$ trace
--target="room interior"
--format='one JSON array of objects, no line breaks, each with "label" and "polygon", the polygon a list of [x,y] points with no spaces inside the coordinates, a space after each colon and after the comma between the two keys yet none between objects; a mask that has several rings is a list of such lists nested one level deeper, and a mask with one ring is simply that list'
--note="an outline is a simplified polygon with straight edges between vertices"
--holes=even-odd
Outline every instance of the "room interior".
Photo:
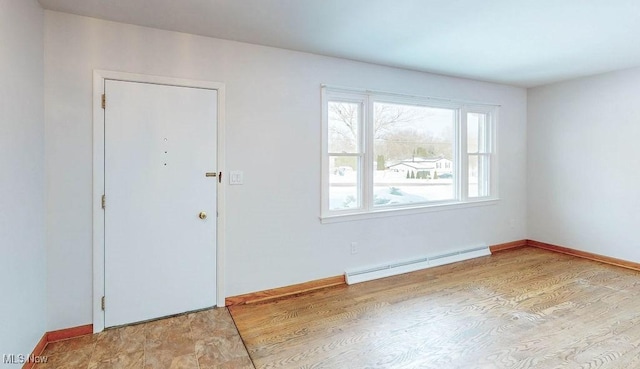
[{"label": "room interior", "polygon": [[[434,3],[428,13],[420,2],[405,1],[389,10],[380,3],[330,1],[314,4],[276,1],[194,2],[191,8],[160,0],[152,11],[146,1],[130,1],[121,8],[96,1],[34,0],[4,0],[0,6],[2,93],[2,165],[5,175],[0,183],[1,231],[3,261],[0,347],[4,353],[30,354],[48,333],[94,325],[96,302],[94,282],[94,180],[94,71],[99,70],[225,83],[225,178],[231,170],[245,173],[242,186],[220,182],[225,191],[223,217],[224,247],[221,290],[226,299],[341,276],[348,270],[481,245],[545,246],[633,268],[640,260],[635,241],[638,176],[631,165],[640,150],[633,137],[638,137],[640,108],[635,102],[640,83],[640,50],[632,44],[639,27],[640,6],[633,1],[617,0],[604,7],[595,3],[542,1],[530,6],[497,0],[479,6],[472,1]],[[498,199],[488,204],[345,221],[321,220],[321,88],[323,84],[435,98],[494,103],[500,106],[496,142]],[[431,14],[432,22],[420,22],[420,11]],[[358,243],[358,253],[351,253],[352,242]]]}]

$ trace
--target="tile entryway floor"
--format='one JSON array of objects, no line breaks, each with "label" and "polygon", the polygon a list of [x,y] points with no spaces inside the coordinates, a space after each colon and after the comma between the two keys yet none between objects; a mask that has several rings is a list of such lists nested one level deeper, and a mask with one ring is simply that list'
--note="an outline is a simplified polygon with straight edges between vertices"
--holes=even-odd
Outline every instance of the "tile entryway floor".
[{"label": "tile entryway floor", "polygon": [[250,369],[254,368],[227,308],[214,308],[202,311],[140,324],[106,330],[100,333],[57,342],[49,343],[42,354],[48,358],[46,363],[37,365],[35,369],[95,369],[99,368],[126,369],[142,368],[149,369],[200,369],[217,368]]}]

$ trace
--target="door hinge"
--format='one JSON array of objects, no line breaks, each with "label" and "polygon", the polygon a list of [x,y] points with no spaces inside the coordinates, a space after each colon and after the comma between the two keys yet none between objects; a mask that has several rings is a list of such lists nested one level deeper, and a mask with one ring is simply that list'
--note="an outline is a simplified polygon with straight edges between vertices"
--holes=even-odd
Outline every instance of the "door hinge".
[{"label": "door hinge", "polygon": [[105,297],[104,295],[101,299],[101,308],[104,312],[105,308]]},{"label": "door hinge", "polygon": [[101,198],[101,205],[102,209],[105,209],[106,207],[106,195],[103,194]]},{"label": "door hinge", "polygon": [[106,109],[106,94],[102,94],[101,101],[101,105],[102,109]]}]

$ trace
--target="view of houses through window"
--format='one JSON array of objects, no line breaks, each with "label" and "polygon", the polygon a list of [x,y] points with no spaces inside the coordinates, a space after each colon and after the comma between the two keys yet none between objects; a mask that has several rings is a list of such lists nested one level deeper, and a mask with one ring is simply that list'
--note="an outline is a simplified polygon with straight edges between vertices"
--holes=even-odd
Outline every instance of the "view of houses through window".
[{"label": "view of houses through window", "polygon": [[453,158],[453,146],[454,126],[456,111],[448,109],[375,102],[374,107],[374,157],[376,161],[373,179],[374,187],[374,206],[384,206],[397,204],[447,200],[454,199],[453,177],[454,173]]},{"label": "view of houses through window", "polygon": [[[466,142],[460,142],[460,108],[453,106],[441,106],[372,98],[367,94],[339,95],[326,100],[326,168],[328,172],[327,189],[328,211],[345,211],[361,209],[381,209],[399,206],[460,201],[461,197],[468,198],[490,196],[489,166],[491,158],[490,117],[488,113],[465,112]],[[467,154],[464,160],[455,152],[460,148]],[[463,174],[458,170],[460,165],[468,166]],[[459,195],[459,189],[464,189],[467,195]],[[465,186],[459,185],[461,180],[465,180]]]}]

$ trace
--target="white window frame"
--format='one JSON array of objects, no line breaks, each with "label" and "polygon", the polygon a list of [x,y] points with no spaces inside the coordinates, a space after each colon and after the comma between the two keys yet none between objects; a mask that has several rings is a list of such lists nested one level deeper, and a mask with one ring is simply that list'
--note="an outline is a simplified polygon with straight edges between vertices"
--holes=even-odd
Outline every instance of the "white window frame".
[{"label": "white window frame", "polygon": [[[498,200],[496,140],[498,105],[494,104],[471,103],[462,101],[388,93],[375,91],[350,89],[337,87],[321,86],[322,114],[322,170],[321,213],[320,218],[323,223],[337,222],[406,214],[412,214],[463,207],[495,204]],[[374,105],[376,102],[451,109],[456,112],[453,149],[454,185],[454,198],[450,200],[379,207],[373,205],[374,185],[373,181],[374,167],[374,155],[373,150],[374,138],[372,133]],[[338,153],[328,153],[329,135],[328,129],[329,119],[328,104],[335,101],[361,104],[359,138],[359,150],[357,155],[360,159],[358,174],[358,195],[359,207],[332,211],[329,207],[330,184],[329,180],[330,157]],[[468,159],[470,155],[467,151],[467,113],[487,114],[487,153],[482,153],[489,158],[489,196],[468,197]]]},{"label": "white window frame", "polygon": [[[349,211],[340,211],[341,214],[362,213],[364,209],[364,200],[367,190],[365,189],[368,178],[364,173],[370,171],[366,167],[366,149],[369,144],[366,140],[366,122],[369,112],[367,108],[368,104],[368,98],[365,94],[336,92],[331,95],[333,99],[338,99],[342,102],[359,104],[360,108],[359,112],[357,153],[330,153],[328,149],[328,103],[323,103],[323,131],[322,148],[324,155],[323,154],[322,170],[329,174],[330,160],[331,156],[357,157],[359,160],[358,165],[357,192],[358,202],[360,206]],[[323,189],[322,198],[328,200],[329,196],[329,175],[323,175]],[[329,210],[329,205],[327,200],[326,209],[323,208],[323,214],[326,212],[335,212]],[[323,102],[324,100],[324,88],[323,90]]]},{"label": "white window frame", "polygon": [[[497,197],[497,189],[495,177],[493,173],[497,170],[495,162],[496,121],[498,112],[496,107],[484,105],[464,105],[462,109],[462,133],[461,139],[464,143],[464,147],[461,153],[465,170],[466,177],[464,183],[462,197],[466,202],[476,201],[484,199]],[[489,183],[484,186],[488,187],[489,195],[485,196],[478,196],[470,197],[468,194],[468,186],[469,182],[468,175],[468,160],[470,156],[484,157],[488,158],[489,167],[487,168],[488,172],[486,179]],[[485,151],[476,153],[469,153],[467,149],[467,120],[468,114],[482,114],[487,116],[486,122],[488,133],[486,134]],[[480,183],[478,183],[478,190],[480,193]]]}]

